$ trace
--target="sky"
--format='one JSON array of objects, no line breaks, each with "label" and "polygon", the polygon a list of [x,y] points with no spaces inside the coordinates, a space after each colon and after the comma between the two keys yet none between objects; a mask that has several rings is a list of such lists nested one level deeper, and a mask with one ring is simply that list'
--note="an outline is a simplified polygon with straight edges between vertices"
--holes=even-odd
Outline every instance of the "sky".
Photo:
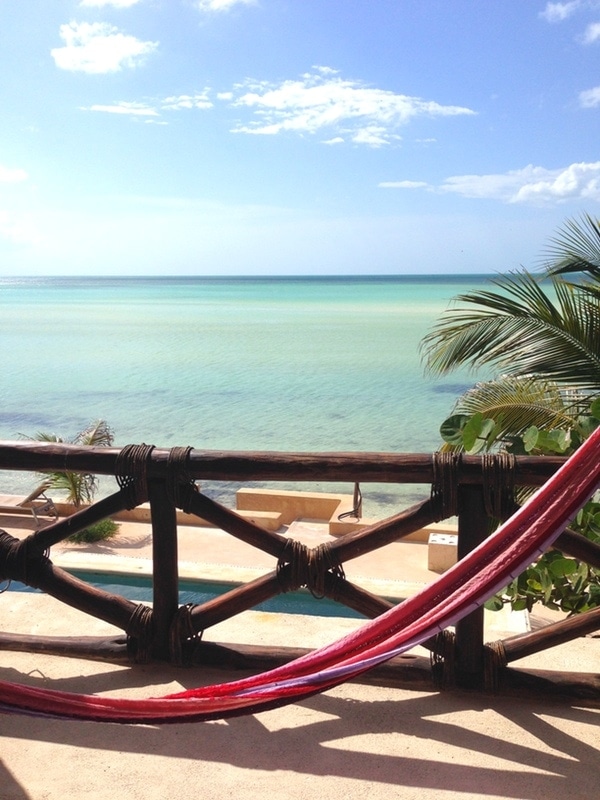
[{"label": "sky", "polygon": [[51,0],[0,0],[0,275],[197,275],[486,273],[538,268],[548,243],[567,220],[600,211],[600,2],[528,0]]}]

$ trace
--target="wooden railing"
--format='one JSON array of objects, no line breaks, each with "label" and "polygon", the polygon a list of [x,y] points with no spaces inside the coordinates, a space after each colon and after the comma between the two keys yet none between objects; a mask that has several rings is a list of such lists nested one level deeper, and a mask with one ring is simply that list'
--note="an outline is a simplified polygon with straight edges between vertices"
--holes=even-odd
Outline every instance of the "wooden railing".
[{"label": "wooden railing", "polygon": [[[350,582],[344,577],[343,563],[396,541],[449,515],[457,515],[459,558],[479,544],[492,528],[492,518],[512,511],[512,486],[540,486],[562,464],[561,457],[517,457],[508,464],[506,457],[442,456],[438,454],[214,452],[187,448],[157,449],[143,445],[124,448],[92,448],[56,443],[0,442],[0,470],[45,472],[69,471],[116,476],[120,488],[113,494],[20,540],[0,532],[0,580],[17,580],[39,588],[63,602],[120,628],[126,635],[114,638],[66,637],[56,638],[0,633],[0,649],[16,649],[139,661],[157,660],[184,663],[232,661],[231,652],[201,639],[201,634],[209,628],[280,593],[306,586],[316,598],[327,596],[372,619],[389,608],[391,603]],[[194,481],[347,482],[433,485],[431,497],[386,519],[311,549],[278,532],[269,532],[201,493]],[[47,555],[51,547],[91,524],[148,501],[151,509],[153,572],[153,607],[103,592],[55,566]],[[209,601],[191,607],[179,605],[177,508],[189,512],[274,557],[273,571]],[[484,642],[482,608],[458,623],[451,647],[438,637],[425,643],[434,655],[433,676],[451,672],[458,684],[466,687],[497,686],[499,681],[520,682],[505,664],[600,628],[600,608],[538,631],[513,637],[491,647]],[[560,550],[600,568],[600,547],[568,530],[555,543]],[[254,648],[239,649],[236,660],[241,666],[276,663],[299,654],[284,646],[270,653]],[[588,675],[583,692],[600,694],[598,680]],[[490,652],[497,663],[490,682]]]}]

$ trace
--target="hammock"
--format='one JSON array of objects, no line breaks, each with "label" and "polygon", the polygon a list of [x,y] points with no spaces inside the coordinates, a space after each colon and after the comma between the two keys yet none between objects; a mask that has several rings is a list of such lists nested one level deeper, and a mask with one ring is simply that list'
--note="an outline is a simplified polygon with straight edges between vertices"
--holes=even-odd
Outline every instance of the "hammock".
[{"label": "hammock", "polygon": [[517,512],[478,547],[423,590],[335,643],[265,673],[239,680],[149,699],[127,699],[78,694],[32,687],[0,681],[0,711],[41,715],[57,718],[127,723],[174,723],[222,718],[265,710],[303,699],[338,685],[422,643],[436,633],[454,624],[508,584],[548,548],[600,486],[600,432],[600,427]]}]

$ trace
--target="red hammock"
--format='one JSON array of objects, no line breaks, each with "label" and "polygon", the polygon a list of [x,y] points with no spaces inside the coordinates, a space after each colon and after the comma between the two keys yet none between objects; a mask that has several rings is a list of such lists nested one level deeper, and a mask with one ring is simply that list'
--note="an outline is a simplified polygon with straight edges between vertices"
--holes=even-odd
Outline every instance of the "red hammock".
[{"label": "red hammock", "polygon": [[126,699],[77,694],[31,687],[0,681],[0,711],[30,713],[60,718],[128,723],[167,723],[208,720],[264,710],[302,699],[337,685],[421,643],[477,608],[520,573],[548,548],[600,486],[600,427],[534,496],[482,544],[424,589],[337,642],[280,667],[250,678],[190,690],[158,698]]}]

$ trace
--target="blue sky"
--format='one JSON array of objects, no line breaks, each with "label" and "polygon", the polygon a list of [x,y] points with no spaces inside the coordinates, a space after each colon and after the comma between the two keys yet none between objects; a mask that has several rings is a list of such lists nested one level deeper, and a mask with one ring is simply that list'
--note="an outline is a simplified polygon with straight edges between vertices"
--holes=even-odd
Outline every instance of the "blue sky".
[{"label": "blue sky", "polygon": [[0,274],[4,275],[478,273],[537,266],[544,246],[566,219],[598,213],[600,198],[600,2],[527,0],[52,0],[0,0],[1,41],[0,50]]}]

